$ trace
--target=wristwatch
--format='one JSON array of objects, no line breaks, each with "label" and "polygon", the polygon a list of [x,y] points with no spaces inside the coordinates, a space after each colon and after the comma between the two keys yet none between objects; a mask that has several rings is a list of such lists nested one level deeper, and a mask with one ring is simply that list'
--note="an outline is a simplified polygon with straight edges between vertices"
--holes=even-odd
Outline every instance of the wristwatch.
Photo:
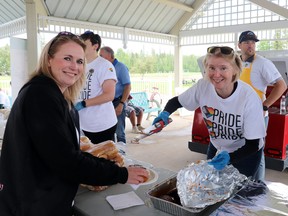
[{"label": "wristwatch", "polygon": [[86,103],[83,99],[83,101],[81,101],[82,106],[85,108],[86,107]]},{"label": "wristwatch", "polygon": [[268,111],[269,107],[264,105],[263,106],[263,111]]},{"label": "wristwatch", "polygon": [[120,101],[120,103],[124,105],[124,102]]}]

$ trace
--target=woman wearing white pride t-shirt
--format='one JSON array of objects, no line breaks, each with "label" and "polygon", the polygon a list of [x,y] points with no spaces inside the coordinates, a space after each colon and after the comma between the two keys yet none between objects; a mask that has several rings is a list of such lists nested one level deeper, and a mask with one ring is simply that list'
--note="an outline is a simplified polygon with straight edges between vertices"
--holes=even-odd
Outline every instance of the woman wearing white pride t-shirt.
[{"label": "woman wearing white pride t-shirt", "polygon": [[[153,122],[153,124],[161,120],[167,124],[169,115],[181,107],[185,108],[192,111],[200,107],[202,114],[210,136],[210,142],[207,153],[207,159],[213,159],[209,163],[219,170],[223,169],[229,163],[236,167],[244,175],[253,177],[259,165],[262,155],[260,150],[263,148],[263,139],[266,135],[262,109],[262,102],[252,88],[247,84],[239,80],[241,69],[241,60],[231,47],[220,47],[216,46],[207,48],[207,53],[204,59],[205,77],[197,82],[197,83],[180,95],[169,100],[164,109]],[[216,155],[217,151],[221,153]]]}]

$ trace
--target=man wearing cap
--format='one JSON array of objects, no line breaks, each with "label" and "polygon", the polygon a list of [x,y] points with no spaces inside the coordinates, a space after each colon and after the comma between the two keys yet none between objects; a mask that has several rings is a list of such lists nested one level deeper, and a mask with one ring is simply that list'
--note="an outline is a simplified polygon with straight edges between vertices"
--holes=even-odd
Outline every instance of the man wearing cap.
[{"label": "man wearing cap", "polygon": [[[256,42],[259,41],[256,35],[251,31],[243,31],[239,37],[238,47],[241,51],[242,68],[242,72],[240,78],[243,81],[249,84],[256,92],[260,98],[263,102],[263,109],[265,118],[266,129],[268,124],[268,109],[286,90],[287,86],[281,75],[273,63],[269,60],[257,54],[256,56],[255,48]],[[265,174],[265,163],[264,152],[263,152],[261,161],[259,169],[255,177],[256,180],[264,180]],[[273,89],[268,97],[265,96],[266,90],[268,85],[273,85]]]}]

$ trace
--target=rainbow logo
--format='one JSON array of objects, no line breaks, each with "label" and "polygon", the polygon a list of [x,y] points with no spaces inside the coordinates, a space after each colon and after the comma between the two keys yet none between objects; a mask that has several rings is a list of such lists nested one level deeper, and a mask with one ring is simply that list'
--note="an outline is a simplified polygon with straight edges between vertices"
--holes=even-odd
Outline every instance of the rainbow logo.
[{"label": "rainbow logo", "polygon": [[214,109],[211,107],[203,106],[202,108],[203,112],[207,118],[208,118],[214,115]]}]

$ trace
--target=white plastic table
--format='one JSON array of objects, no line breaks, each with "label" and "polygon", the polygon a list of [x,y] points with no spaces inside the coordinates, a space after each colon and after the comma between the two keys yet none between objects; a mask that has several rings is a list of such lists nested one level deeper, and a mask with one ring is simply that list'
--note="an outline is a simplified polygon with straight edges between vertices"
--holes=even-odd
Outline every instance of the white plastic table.
[{"label": "white plastic table", "polygon": [[[74,215],[77,216],[132,216],[166,216],[171,215],[154,208],[149,198],[146,194],[147,191],[155,185],[176,174],[174,173],[176,172],[165,169],[159,168],[153,168],[158,174],[158,180],[154,183],[148,185],[144,185],[140,186],[135,190],[128,184],[119,184],[110,186],[109,188],[103,191],[99,192],[95,192],[82,188],[80,188],[75,199],[74,208],[75,212]],[[115,195],[124,193],[133,191],[144,201],[145,205],[135,206],[129,208],[118,210],[114,210],[111,206],[106,200],[106,197],[110,195]]]}]

